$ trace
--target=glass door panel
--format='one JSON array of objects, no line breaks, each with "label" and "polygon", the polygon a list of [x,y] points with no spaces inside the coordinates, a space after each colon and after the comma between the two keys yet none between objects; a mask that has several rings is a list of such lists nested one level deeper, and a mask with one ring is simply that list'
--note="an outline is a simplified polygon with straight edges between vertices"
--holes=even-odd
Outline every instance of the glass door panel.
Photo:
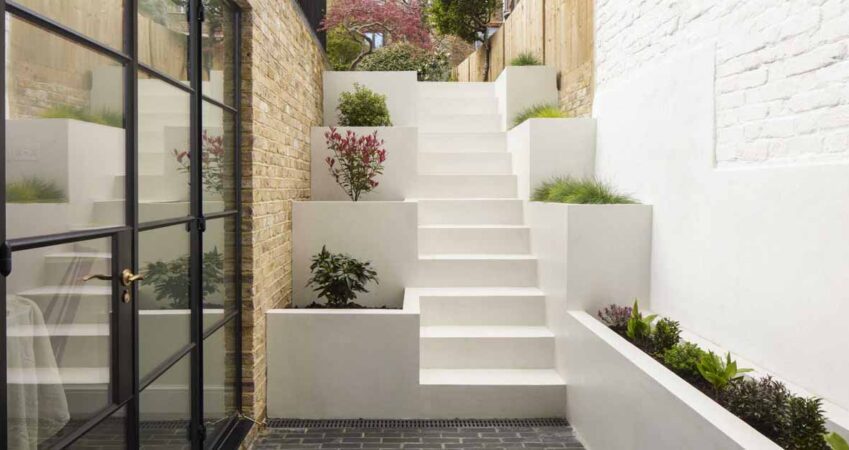
[{"label": "glass door panel", "polygon": [[189,76],[189,34],[187,16],[188,0],[138,0],[138,57],[140,62],[162,73],[171,78],[188,84]]},{"label": "glass door panel", "polygon": [[68,447],[74,450],[122,450],[128,448],[127,443],[126,406],[103,421]]},{"label": "glass door panel", "polygon": [[[124,0],[100,0],[96,1],[78,0],[16,0],[19,4],[94,39],[119,51],[122,47],[124,4]],[[37,41],[32,45],[40,45]]]},{"label": "glass door panel", "polygon": [[229,111],[205,101],[203,105],[203,113],[202,158],[204,211],[208,214],[224,211],[235,211],[235,191],[237,187],[235,172],[235,114]]},{"label": "glass door panel", "polygon": [[236,215],[228,217],[220,218],[208,221],[203,243],[204,304],[204,331],[216,325],[233,313],[236,307],[237,289],[236,279],[238,266],[235,253]]},{"label": "glass door panel", "polygon": [[233,107],[235,99],[235,19],[235,11],[226,0],[204,0],[205,20],[202,31],[202,46],[203,70],[202,75],[204,96]]},{"label": "glass door panel", "polygon": [[139,404],[140,412],[140,447],[165,448],[172,450],[187,449],[192,447],[189,440],[191,417],[191,356],[187,354],[141,391]]},{"label": "glass door panel", "polygon": [[229,419],[237,410],[237,397],[236,385],[239,376],[236,364],[236,321],[232,319],[204,340],[204,423],[209,437],[215,436],[221,432]]}]

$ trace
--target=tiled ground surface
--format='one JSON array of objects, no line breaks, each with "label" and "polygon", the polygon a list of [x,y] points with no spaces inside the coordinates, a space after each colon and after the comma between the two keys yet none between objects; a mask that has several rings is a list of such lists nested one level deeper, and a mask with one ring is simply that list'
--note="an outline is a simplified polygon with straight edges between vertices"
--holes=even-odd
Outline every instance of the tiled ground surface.
[{"label": "tiled ground surface", "polygon": [[268,428],[253,447],[257,450],[296,449],[422,449],[500,449],[504,450],[521,449],[584,449],[576,438],[571,427],[564,423],[558,426],[519,426],[459,427],[378,428]]}]

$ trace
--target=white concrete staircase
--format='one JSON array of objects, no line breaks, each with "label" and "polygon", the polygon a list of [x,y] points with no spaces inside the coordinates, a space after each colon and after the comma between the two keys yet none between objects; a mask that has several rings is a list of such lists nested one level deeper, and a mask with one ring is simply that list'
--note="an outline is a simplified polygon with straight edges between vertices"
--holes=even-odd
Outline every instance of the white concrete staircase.
[{"label": "white concrete staircase", "polygon": [[530,232],[524,224],[523,201],[517,197],[517,181],[512,171],[511,155],[507,152],[506,133],[501,130],[494,85],[486,83],[420,83],[418,116],[420,124],[418,178],[420,287],[408,290],[408,295],[417,298],[420,310],[420,384],[433,414],[444,417],[534,417],[561,416],[566,394],[565,382],[554,368],[554,336],[546,325],[545,295],[537,286],[537,260],[530,252]]}]

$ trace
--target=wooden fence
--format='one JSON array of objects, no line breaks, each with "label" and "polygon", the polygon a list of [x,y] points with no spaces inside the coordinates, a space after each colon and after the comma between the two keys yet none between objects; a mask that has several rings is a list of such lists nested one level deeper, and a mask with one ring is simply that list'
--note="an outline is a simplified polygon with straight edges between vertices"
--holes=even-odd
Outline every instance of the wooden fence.
[{"label": "wooden fence", "polygon": [[[591,113],[593,85],[593,0],[521,0],[504,24],[490,39],[491,47],[491,62],[488,79],[494,81],[512,59],[523,53],[532,53],[546,65],[558,69],[561,108],[574,116],[587,116]],[[482,47],[454,69],[458,81],[484,81],[485,54]]]}]

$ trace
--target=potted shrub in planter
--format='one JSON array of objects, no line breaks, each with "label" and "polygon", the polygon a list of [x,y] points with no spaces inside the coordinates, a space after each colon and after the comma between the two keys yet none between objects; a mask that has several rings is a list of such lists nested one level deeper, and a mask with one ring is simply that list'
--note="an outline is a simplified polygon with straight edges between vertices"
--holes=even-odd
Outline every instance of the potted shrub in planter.
[{"label": "potted shrub in planter", "polygon": [[370,262],[363,262],[344,254],[331,254],[324,245],[321,251],[313,257],[310,268],[312,275],[307,284],[309,287],[313,287],[319,299],[323,298],[327,301],[326,305],[320,305],[314,302],[308,307],[313,308],[346,309],[356,309],[363,308],[363,306],[353,302],[357,297],[358,293],[367,293],[366,285],[370,282],[378,283],[377,272],[372,269]]}]

